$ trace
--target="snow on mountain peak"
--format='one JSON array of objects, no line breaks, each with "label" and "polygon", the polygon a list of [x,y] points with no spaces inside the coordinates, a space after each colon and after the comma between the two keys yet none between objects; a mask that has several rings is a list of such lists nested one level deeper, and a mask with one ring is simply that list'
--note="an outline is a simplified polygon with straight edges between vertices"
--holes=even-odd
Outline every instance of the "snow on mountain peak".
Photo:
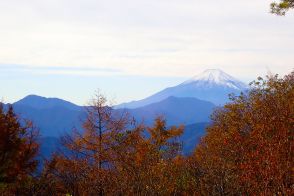
[{"label": "snow on mountain peak", "polygon": [[246,84],[233,77],[219,69],[209,69],[207,70],[206,70],[200,74],[195,76],[189,80],[185,81],[187,82],[182,83],[182,85],[193,84],[197,84],[202,86],[203,84],[210,85],[220,85],[225,86],[227,87],[241,90],[242,89],[247,88]]}]

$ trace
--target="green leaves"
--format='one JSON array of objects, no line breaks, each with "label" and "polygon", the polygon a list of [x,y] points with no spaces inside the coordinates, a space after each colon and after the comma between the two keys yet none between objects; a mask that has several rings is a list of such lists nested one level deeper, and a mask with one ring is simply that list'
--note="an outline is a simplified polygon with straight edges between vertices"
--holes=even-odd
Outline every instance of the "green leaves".
[{"label": "green leaves", "polygon": [[288,10],[294,8],[294,0],[283,0],[279,3],[275,3],[277,2],[271,3],[271,13],[276,14],[282,16],[284,16]]}]

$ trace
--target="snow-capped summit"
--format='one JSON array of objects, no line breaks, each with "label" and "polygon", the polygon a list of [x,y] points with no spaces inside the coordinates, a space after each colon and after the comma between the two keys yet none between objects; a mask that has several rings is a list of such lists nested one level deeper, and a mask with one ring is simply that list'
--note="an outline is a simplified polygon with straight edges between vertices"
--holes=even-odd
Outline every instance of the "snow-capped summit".
[{"label": "snow-capped summit", "polygon": [[142,100],[125,103],[118,106],[118,107],[123,108],[136,108],[144,106],[153,103],[159,102],[171,96],[178,97],[192,97],[211,102],[217,105],[221,105],[226,103],[229,99],[228,95],[233,93],[238,95],[241,91],[244,91],[248,88],[247,85],[237,79],[222,71],[218,69],[208,69],[202,73],[176,86],[167,88],[153,95]]},{"label": "snow-capped summit", "polygon": [[227,87],[241,90],[248,87],[244,84],[244,83],[226,73],[219,69],[208,69],[201,73],[202,74],[197,75],[181,84],[182,85],[192,84],[200,86],[207,86],[205,87],[216,85],[220,85],[227,86]]}]

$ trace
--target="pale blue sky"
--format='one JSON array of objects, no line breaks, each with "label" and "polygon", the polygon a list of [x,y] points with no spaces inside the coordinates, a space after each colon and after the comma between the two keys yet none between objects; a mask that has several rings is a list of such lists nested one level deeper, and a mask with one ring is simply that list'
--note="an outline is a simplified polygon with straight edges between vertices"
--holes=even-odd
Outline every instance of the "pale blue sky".
[{"label": "pale blue sky", "polygon": [[209,68],[218,68],[246,82],[253,80],[259,75],[265,75],[269,71],[283,75],[294,69],[294,11],[290,11],[286,17],[279,17],[269,14],[269,0],[120,0],[0,0],[0,83],[0,96],[7,102],[13,102],[29,94],[36,94],[44,96],[62,98],[80,104],[85,104],[98,87],[111,97],[115,98],[118,103],[143,98],[166,87],[175,85]]}]

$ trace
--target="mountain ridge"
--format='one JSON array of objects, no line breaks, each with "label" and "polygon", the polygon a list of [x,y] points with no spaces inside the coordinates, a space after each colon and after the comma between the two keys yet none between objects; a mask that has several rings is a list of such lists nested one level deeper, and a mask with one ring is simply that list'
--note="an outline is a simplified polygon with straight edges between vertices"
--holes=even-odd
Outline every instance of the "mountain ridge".
[{"label": "mountain ridge", "polygon": [[[201,122],[208,122],[210,115],[216,106],[212,103],[191,97],[175,97],[171,96],[159,102],[154,103],[135,109],[114,109],[114,112],[126,112],[138,122],[143,123],[146,125],[151,125],[154,123],[154,119],[159,116],[164,116],[169,126],[173,125],[190,124]],[[17,114],[23,118],[32,120],[37,127],[39,127],[43,136],[59,136],[70,131],[75,127],[81,130],[82,122],[86,115],[86,109],[82,106],[76,106],[78,109],[73,110],[62,105],[54,105],[46,106],[42,105],[42,108],[38,107],[32,107],[32,103],[20,102],[16,102],[13,106]],[[44,100],[51,104],[50,99],[45,99],[41,96],[37,96],[40,100]],[[67,104],[71,102],[64,101],[59,103]]]},{"label": "mountain ridge", "polygon": [[31,94],[32,95],[28,95],[18,101],[14,102],[13,105],[24,105],[29,106],[36,109],[47,109],[55,107],[63,107],[72,110],[80,110],[81,106],[79,106],[68,101],[58,98],[49,98],[37,95]]},{"label": "mountain ridge", "polygon": [[233,93],[238,95],[241,92],[247,89],[248,87],[246,84],[233,77],[218,69],[209,69],[194,77],[176,86],[166,88],[144,99],[136,101],[132,101],[127,103],[123,103],[115,107],[118,108],[127,108],[132,109],[140,107],[163,100],[170,96],[181,97],[193,97],[202,100],[208,101],[213,103],[216,105],[223,105],[229,101],[228,95]]},{"label": "mountain ridge", "polygon": [[212,112],[216,107],[213,103],[195,98],[191,97],[177,97],[171,96],[159,102],[153,103],[148,105],[133,109],[120,109],[125,110],[132,116],[140,122],[144,121],[143,122],[148,125],[152,125],[156,117],[161,116],[165,117],[168,125],[192,124],[202,122],[209,122],[209,117]]}]

